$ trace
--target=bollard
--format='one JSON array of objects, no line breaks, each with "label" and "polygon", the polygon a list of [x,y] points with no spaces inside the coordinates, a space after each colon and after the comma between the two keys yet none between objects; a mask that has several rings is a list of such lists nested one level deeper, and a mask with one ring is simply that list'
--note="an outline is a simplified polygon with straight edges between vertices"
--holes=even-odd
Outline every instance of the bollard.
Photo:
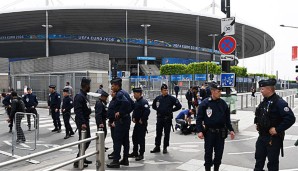
[{"label": "bollard", "polygon": [[[80,146],[79,157],[85,155],[85,143],[81,143]],[[82,140],[86,138],[87,131],[85,130],[81,130],[81,139],[79,140]],[[83,159],[79,161],[79,169],[82,169],[80,170],[84,169],[84,160],[86,159]]]},{"label": "bollard", "polygon": [[96,143],[96,152],[97,150],[96,157],[96,171],[104,171],[105,167],[105,144],[104,140],[105,140],[104,136],[104,132],[102,131],[100,131],[96,133],[96,138],[97,136]]}]

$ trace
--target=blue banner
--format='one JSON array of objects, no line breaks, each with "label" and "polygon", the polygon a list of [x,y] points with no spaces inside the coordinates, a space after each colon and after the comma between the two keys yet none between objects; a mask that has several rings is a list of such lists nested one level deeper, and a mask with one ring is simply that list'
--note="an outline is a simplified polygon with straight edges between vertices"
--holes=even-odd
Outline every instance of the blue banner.
[{"label": "blue banner", "polygon": [[137,60],[156,60],[156,57],[137,57]]},{"label": "blue banner", "polygon": [[195,74],[195,81],[205,81],[206,79],[206,74]]}]

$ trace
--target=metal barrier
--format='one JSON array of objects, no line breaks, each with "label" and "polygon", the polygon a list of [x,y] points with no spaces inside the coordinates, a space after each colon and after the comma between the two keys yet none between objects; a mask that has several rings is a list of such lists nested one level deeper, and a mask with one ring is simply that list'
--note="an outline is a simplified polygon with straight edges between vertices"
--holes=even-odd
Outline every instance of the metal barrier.
[{"label": "metal barrier", "polygon": [[[86,139],[79,140],[79,141],[67,144],[57,147],[32,154],[22,157],[8,161],[1,163],[0,162],[0,167],[1,167],[13,164],[18,162],[23,161],[39,156],[63,149],[80,144],[80,154],[84,154],[82,146],[87,142],[94,140],[96,140],[96,151],[80,156],[77,158],[70,160],[66,162],[57,164],[54,166],[50,168],[44,169],[44,171],[50,171],[58,169],[75,162],[80,161],[79,164],[79,169],[83,169],[84,165],[84,159],[91,156],[96,154],[96,171],[104,171],[105,160],[104,137],[104,132],[102,131],[97,131],[95,137],[91,137]],[[82,129],[81,134],[82,137],[86,137],[86,131]]]},{"label": "metal barrier", "polygon": [[[12,140],[12,155],[14,155],[15,148],[16,149],[27,150],[32,151],[36,149],[36,144],[39,131],[37,130],[39,129],[38,125],[38,118],[34,113],[30,113],[18,112],[16,113],[15,113],[13,128],[12,135],[13,133]],[[17,143],[22,143],[26,141],[25,135],[22,129],[21,124],[22,124],[21,122],[24,116],[33,116],[34,123],[33,127],[37,129],[33,129],[34,133],[34,146],[32,149],[30,146],[24,147],[19,147],[18,148]],[[31,118],[30,121],[31,123]],[[17,140],[16,138],[17,136]]]}]

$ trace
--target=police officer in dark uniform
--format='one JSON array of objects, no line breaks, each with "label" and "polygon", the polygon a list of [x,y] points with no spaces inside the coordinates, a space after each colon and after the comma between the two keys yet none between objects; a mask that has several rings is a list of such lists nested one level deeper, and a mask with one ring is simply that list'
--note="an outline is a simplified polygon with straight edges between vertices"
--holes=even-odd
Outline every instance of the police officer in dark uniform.
[{"label": "police officer in dark uniform", "polygon": [[107,132],[106,122],[107,116],[107,99],[109,95],[108,93],[102,90],[101,93],[100,99],[96,102],[95,107],[95,118],[97,126],[97,130],[98,129],[102,128],[104,132],[106,138]]},{"label": "police officer in dark uniform", "polygon": [[[116,91],[115,106],[115,118],[114,139],[114,143],[113,147],[114,151],[113,161],[109,164],[107,164],[107,167],[112,168],[119,168],[121,164],[122,165],[128,166],[129,164],[128,158],[129,150],[129,132],[131,121],[130,113],[133,109],[133,102],[129,95],[126,91],[122,90],[122,79],[120,78],[116,78],[110,81],[112,86],[111,88],[115,93]],[[121,145],[124,145],[123,158],[119,163],[120,158],[121,158],[120,154],[121,150]]]},{"label": "police officer in dark uniform", "polygon": [[70,94],[70,90],[68,88],[64,88],[63,91],[63,97],[62,107],[61,112],[62,110],[63,119],[66,133],[66,137],[65,135],[64,139],[67,139],[71,137],[74,133],[72,128],[69,122],[71,115],[71,110],[73,107],[73,101],[69,94]]},{"label": "police officer in dark uniform", "polygon": [[[91,80],[87,78],[83,77],[81,81],[81,87],[80,92],[77,93],[74,99],[74,106],[75,120],[77,127],[79,136],[79,140],[81,140],[81,132],[82,130],[86,130],[86,138],[90,138],[91,137],[90,130],[89,120],[91,112],[90,104],[88,98],[86,97],[88,92],[90,92],[90,84]],[[84,161],[84,167],[85,167],[89,166],[86,164],[90,164],[93,162],[86,159]],[[89,147],[90,143],[91,142],[86,142],[85,145],[85,152],[88,147]],[[74,168],[78,168],[78,162],[75,162],[74,164]],[[78,149],[80,149],[80,143],[78,146]],[[79,157],[79,153],[78,151],[77,157]]]},{"label": "police officer in dark uniform", "polygon": [[172,126],[173,112],[180,110],[182,107],[178,99],[168,94],[168,87],[166,84],[162,84],[161,89],[161,95],[157,96],[154,100],[152,106],[153,109],[157,111],[156,135],[155,142],[155,148],[151,151],[149,152],[154,153],[160,152],[161,139],[163,128],[164,130],[164,135],[163,152],[164,154],[168,152],[167,148],[169,145],[171,126]]},{"label": "police officer in dark uniform", "polygon": [[[230,111],[228,106],[226,102],[220,98],[222,89],[221,86],[214,82],[210,85],[211,93],[211,97],[204,99],[200,105],[198,110],[198,114],[196,122],[197,126],[198,136],[200,139],[204,139],[205,143],[204,146],[205,150],[205,154],[204,158],[205,162],[204,166],[206,171],[210,171],[213,164],[214,166],[214,171],[218,171],[221,163],[224,147],[225,139],[228,134],[228,130],[230,131],[231,139],[234,139],[235,134],[231,124],[230,115]],[[213,160],[213,150],[215,154]],[[204,127],[202,126],[204,121]]]},{"label": "police officer in dark uniform", "polygon": [[61,95],[55,91],[56,86],[54,85],[50,85],[49,87],[50,95],[49,93],[48,103],[48,107],[52,115],[53,123],[55,128],[51,131],[60,133],[61,131],[60,111],[61,99]]},{"label": "police officer in dark uniform", "polygon": [[264,166],[267,156],[268,162],[267,166],[269,171],[279,171],[279,161],[280,149],[283,157],[283,140],[285,135],[285,131],[289,128],[294,124],[296,119],[293,112],[289,107],[286,101],[285,101],[279,96],[275,93],[275,89],[276,79],[260,80],[259,83],[260,90],[264,98],[263,100],[256,109],[255,116],[255,121],[256,127],[259,133],[259,136],[256,143],[256,147],[255,156],[256,162],[255,166],[254,171],[263,171]]},{"label": "police officer in dark uniform", "polygon": [[[33,94],[32,93],[32,89],[28,87],[27,90],[27,94],[23,96],[23,98],[22,99],[25,105],[26,109],[26,113],[33,113],[37,116],[38,115],[37,112],[36,108],[38,104],[38,102],[37,97]],[[27,115],[28,131],[31,131],[31,115]]]},{"label": "police officer in dark uniform", "polygon": [[[116,97],[116,91],[115,93],[112,89],[110,93],[110,94],[112,98],[112,100],[110,101],[108,106],[107,117],[109,120],[108,119],[108,124],[110,128],[111,133],[111,137],[114,143],[114,137],[115,121],[115,113]],[[112,153],[108,154],[108,157],[109,159],[113,159],[114,157],[114,150]]]},{"label": "police officer in dark uniform", "polygon": [[[133,152],[128,156],[131,157],[136,157],[135,160],[138,161],[144,159],[145,145],[145,138],[147,130],[148,120],[148,119],[150,112],[150,107],[147,100],[144,99],[142,95],[142,89],[140,88],[135,88],[133,89],[134,97],[136,100],[134,107],[134,110],[132,116],[132,120],[135,124],[132,137],[133,143]],[[139,153],[138,155],[138,146],[140,146]]]}]

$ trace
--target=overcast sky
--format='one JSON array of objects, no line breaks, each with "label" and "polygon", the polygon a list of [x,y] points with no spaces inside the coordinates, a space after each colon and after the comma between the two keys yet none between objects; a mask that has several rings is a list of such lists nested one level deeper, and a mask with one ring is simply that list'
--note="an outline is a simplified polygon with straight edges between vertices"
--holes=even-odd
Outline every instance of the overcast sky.
[{"label": "overcast sky", "polygon": [[[286,79],[295,80],[297,75],[295,72],[295,66],[298,65],[298,61],[291,61],[292,51],[292,46],[298,46],[298,29],[280,27],[280,24],[294,26],[298,26],[298,22],[297,18],[298,14],[298,0],[292,0],[231,0],[231,16],[235,16],[237,21],[243,21],[246,23],[261,29],[272,36],[275,40],[276,45],[273,50],[265,54],[240,61],[240,66],[244,66],[248,68],[248,73],[262,73],[275,74],[278,70],[280,79]],[[148,7],[153,8],[158,8],[174,10],[190,10],[194,12],[205,12],[210,15],[212,14],[212,10],[206,11],[206,7],[211,4],[213,0],[147,0]],[[143,0],[49,0],[49,6],[80,6],[84,5],[89,6],[127,6],[134,7],[132,6],[143,7]],[[0,0],[0,11],[22,9],[20,8],[40,7],[45,6],[47,0]],[[216,9],[216,15],[224,18],[224,15],[220,13],[220,9]],[[215,1],[220,7],[220,0],[215,0]]]}]

